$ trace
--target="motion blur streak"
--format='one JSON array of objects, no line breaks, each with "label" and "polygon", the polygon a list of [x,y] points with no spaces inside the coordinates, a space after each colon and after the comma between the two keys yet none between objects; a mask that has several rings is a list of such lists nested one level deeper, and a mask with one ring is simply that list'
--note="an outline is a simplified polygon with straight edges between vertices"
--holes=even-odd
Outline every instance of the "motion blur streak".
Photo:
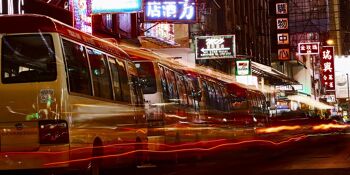
[{"label": "motion blur streak", "polygon": [[294,130],[301,129],[301,126],[297,125],[293,126],[281,126],[275,127],[265,128],[257,129],[257,133],[273,133],[282,131],[287,130]]},{"label": "motion blur streak", "polygon": [[257,144],[269,144],[275,146],[291,142],[296,142],[304,139],[308,137],[307,135],[303,135],[301,136],[292,137],[283,141],[277,142],[276,142],[269,140],[249,140],[231,143],[226,143],[215,146],[208,148],[190,148],[186,149],[168,150],[159,151],[149,150],[136,150],[119,154],[91,157],[83,159],[79,159],[67,161],[49,163],[43,165],[45,166],[56,166],[62,164],[72,163],[76,163],[85,161],[89,161],[95,159],[115,158],[137,153],[175,153],[182,152],[203,151],[212,151],[217,150],[221,148],[222,149],[239,145],[256,143]]},{"label": "motion blur streak", "polygon": [[291,100],[304,103],[310,106],[312,106],[319,109],[332,109],[333,107],[329,105],[323,103],[315,100],[312,98],[299,95],[293,95],[286,97],[290,100]]},{"label": "motion blur streak", "polygon": [[322,130],[337,129],[344,129],[348,127],[350,127],[350,125],[346,125],[336,124],[331,123],[329,124],[323,124],[315,126],[314,125],[312,129],[315,130]]},{"label": "motion blur streak", "polygon": [[[212,143],[219,142],[226,142],[229,140],[223,139],[219,139],[217,140],[203,141],[188,143],[176,145],[172,145],[157,143],[127,143],[117,144],[113,144],[102,146],[94,147],[97,148],[108,148],[112,147],[129,146],[133,146],[140,145],[147,146],[151,145],[160,146],[171,148],[176,148],[188,146],[194,146],[199,145]],[[81,151],[86,150],[90,150],[94,148],[92,147],[87,147],[83,148],[80,148],[72,149],[68,151],[52,152],[43,152],[45,151],[37,152],[2,152],[0,155],[15,154],[61,154],[69,152]]]}]

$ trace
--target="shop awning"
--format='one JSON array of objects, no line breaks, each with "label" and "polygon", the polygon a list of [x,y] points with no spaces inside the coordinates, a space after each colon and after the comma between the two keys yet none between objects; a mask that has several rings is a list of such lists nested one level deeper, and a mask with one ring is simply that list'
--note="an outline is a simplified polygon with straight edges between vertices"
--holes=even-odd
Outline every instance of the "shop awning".
[{"label": "shop awning", "polygon": [[299,84],[299,82],[291,78],[279,71],[273,68],[253,61],[251,63],[253,73],[258,75],[267,77],[269,79],[274,80],[272,81],[273,83],[271,84],[277,84],[275,85],[282,84]]}]

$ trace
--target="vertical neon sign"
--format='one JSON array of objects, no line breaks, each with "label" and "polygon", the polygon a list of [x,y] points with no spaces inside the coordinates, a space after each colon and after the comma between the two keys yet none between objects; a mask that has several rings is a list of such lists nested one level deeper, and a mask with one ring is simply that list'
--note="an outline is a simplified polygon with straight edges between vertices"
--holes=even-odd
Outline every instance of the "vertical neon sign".
[{"label": "vertical neon sign", "polygon": [[74,23],[74,27],[82,31],[87,33],[92,34],[92,17],[91,0],[71,0],[71,4],[73,11]]}]

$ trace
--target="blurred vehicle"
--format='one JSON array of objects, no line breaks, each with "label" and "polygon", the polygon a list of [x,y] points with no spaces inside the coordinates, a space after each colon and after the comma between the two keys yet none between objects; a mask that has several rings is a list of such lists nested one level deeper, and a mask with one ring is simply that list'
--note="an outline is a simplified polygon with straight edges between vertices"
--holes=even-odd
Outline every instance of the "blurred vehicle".
[{"label": "blurred vehicle", "polygon": [[127,146],[119,144],[136,144],[146,141],[146,135],[147,129],[145,125],[142,90],[138,83],[138,78],[136,67],[130,60],[127,54],[117,47],[105,41],[84,33],[48,17],[36,15],[0,16],[1,60],[1,78],[0,91],[1,95],[0,108],[1,149],[0,170],[34,169],[38,168],[83,167],[87,174],[98,174],[100,166],[107,166],[113,163],[135,163],[135,158],[131,156],[124,160],[117,159],[99,160],[98,156],[113,155],[139,149],[133,145]]}]

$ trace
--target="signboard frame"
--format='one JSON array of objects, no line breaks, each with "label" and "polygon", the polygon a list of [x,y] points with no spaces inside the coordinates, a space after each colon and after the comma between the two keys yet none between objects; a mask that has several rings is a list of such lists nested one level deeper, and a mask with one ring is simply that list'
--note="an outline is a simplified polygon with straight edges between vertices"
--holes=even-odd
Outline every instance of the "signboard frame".
[{"label": "signboard frame", "polygon": [[[301,55],[316,55],[320,54],[320,42],[309,42],[307,43],[298,43],[298,54]],[[301,52],[301,48],[302,46],[300,45],[314,45],[317,44],[318,50],[317,48],[317,52],[315,51],[316,52],[306,53],[308,52],[304,53]]]},{"label": "signboard frame", "polygon": [[323,46],[322,49],[321,56],[320,54],[321,74],[321,79],[322,85],[325,89],[327,91],[335,91],[335,81],[334,56],[334,46]]},{"label": "signboard frame", "polygon": [[[232,58],[236,58],[236,39],[235,35],[215,35],[213,36],[199,36],[195,37],[195,56],[196,60],[209,59],[217,59]],[[199,48],[199,46],[198,46],[201,41],[199,40],[205,40],[204,42],[208,43],[207,40],[210,39],[215,39],[217,38],[227,38],[232,41],[232,44],[228,43],[227,46],[227,47],[231,47],[228,49],[232,51],[230,52],[233,54],[220,56],[221,55],[215,56],[200,56],[199,52],[204,52],[203,49],[205,50],[206,49],[209,51],[208,49],[214,49],[214,50],[211,51],[216,51],[215,48],[208,48],[208,45],[209,44],[202,44],[207,46],[206,48],[203,47]],[[224,48],[220,48],[220,47],[216,49],[226,49]],[[224,45],[225,45],[225,43],[221,43]]]},{"label": "signboard frame", "polygon": [[[241,60],[235,60],[235,75],[238,76],[245,76],[252,75],[252,73],[251,60],[249,59],[243,59]],[[247,65],[248,67],[248,71],[244,70],[248,73],[242,74],[239,72],[239,66],[240,62],[243,63],[248,63]]]},{"label": "signboard frame", "polygon": [[[91,8],[92,14],[97,14],[116,13],[132,13],[141,12],[143,9],[143,0],[123,0],[124,2],[120,2],[121,0],[91,0]],[[134,2],[137,7],[136,7],[122,8],[117,9],[119,3],[119,7],[120,5],[121,4],[128,5],[133,4]],[[96,5],[97,2],[108,5],[108,7],[102,8],[97,8]],[[133,1],[132,3],[128,2],[126,1]],[[110,3],[106,3],[109,1],[110,1]],[[112,4],[113,2],[117,4]],[[112,8],[110,7],[114,7],[114,9]]]},{"label": "signboard frame", "polygon": [[[176,12],[175,17],[174,16],[172,20],[172,17],[162,17],[156,18],[148,17],[148,15],[147,15],[149,12],[148,3],[160,3],[161,9],[157,9],[160,16],[161,15],[168,14],[164,11],[166,11],[169,13],[170,13],[172,8],[167,8],[161,3],[167,2],[169,3],[166,4],[170,4],[169,2],[174,3],[174,1],[176,5],[180,5],[179,4],[180,1],[184,2],[184,0],[156,0],[158,1],[150,0],[143,0],[144,21],[146,22],[153,23],[158,22],[177,23],[186,24],[197,23],[198,21],[198,9],[197,0],[188,0],[186,1],[191,1],[187,3],[192,3],[194,8],[194,12],[193,19],[176,19],[179,18],[183,15],[179,14],[182,12]],[[177,10],[177,6],[176,7]]]}]

